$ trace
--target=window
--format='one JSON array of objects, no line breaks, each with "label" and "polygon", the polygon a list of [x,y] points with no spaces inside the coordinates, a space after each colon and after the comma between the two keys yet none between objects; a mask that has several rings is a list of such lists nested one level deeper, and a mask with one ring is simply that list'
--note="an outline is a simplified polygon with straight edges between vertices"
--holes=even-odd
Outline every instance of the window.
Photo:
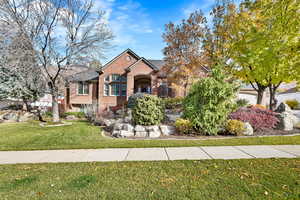
[{"label": "window", "polygon": [[126,76],[122,76],[119,74],[113,74],[111,75],[107,75],[104,79],[104,96],[126,96],[127,94],[127,88],[126,81],[127,83],[127,78]]},{"label": "window", "polygon": [[126,96],[127,94],[127,85],[125,84],[121,84],[121,96]]},{"label": "window", "polygon": [[77,91],[78,95],[88,95],[89,93],[89,84],[84,82],[79,82],[78,85],[78,93]]},{"label": "window", "polygon": [[127,82],[127,77],[125,76],[120,76],[120,82]]},{"label": "window", "polygon": [[114,96],[120,96],[120,84],[112,84],[111,87],[111,95]]},{"label": "window", "polygon": [[112,81],[119,81],[120,79],[120,75],[118,74],[112,74]]},{"label": "window", "polygon": [[109,85],[110,84],[106,83],[104,85],[104,96],[109,96]]}]

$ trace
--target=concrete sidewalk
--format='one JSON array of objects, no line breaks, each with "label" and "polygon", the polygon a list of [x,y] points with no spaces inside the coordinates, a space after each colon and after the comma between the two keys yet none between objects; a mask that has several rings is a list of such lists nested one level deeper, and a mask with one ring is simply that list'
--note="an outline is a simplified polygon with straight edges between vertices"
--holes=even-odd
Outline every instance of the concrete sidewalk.
[{"label": "concrete sidewalk", "polygon": [[53,150],[31,151],[0,151],[0,164],[34,163],[49,163],[72,162],[97,162],[120,161],[148,161],[171,160],[191,160],[214,159],[240,159],[263,158],[293,158],[300,157],[300,145],[271,145],[265,146],[231,146],[189,147],[167,148],[146,148],[102,149],[64,150]]}]

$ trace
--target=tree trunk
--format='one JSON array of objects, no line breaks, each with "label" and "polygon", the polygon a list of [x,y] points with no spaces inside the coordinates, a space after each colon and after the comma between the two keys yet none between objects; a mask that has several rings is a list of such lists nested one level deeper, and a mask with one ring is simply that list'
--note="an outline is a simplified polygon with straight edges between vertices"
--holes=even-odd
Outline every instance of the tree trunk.
[{"label": "tree trunk", "polygon": [[272,83],[269,87],[270,96],[269,103],[270,105],[269,106],[270,110],[273,110],[271,111],[275,110],[277,105],[278,101],[275,97],[276,91],[280,84],[280,82],[278,85],[273,85]]},{"label": "tree trunk", "polygon": [[29,102],[24,98],[23,99],[23,103],[25,104],[26,110],[27,112],[31,112],[31,107]]},{"label": "tree trunk", "polygon": [[264,93],[264,90],[257,90],[257,100],[256,104],[262,104],[263,97]]},{"label": "tree trunk", "polygon": [[60,121],[59,112],[59,108],[57,96],[52,94],[52,108],[53,122],[58,122]]},{"label": "tree trunk", "polygon": [[257,93],[257,102],[255,103],[259,104],[263,104],[262,103],[264,92],[267,87],[267,86],[262,85],[256,82],[255,81],[256,86],[256,88],[254,84],[255,83],[250,82],[250,83],[252,87]]}]

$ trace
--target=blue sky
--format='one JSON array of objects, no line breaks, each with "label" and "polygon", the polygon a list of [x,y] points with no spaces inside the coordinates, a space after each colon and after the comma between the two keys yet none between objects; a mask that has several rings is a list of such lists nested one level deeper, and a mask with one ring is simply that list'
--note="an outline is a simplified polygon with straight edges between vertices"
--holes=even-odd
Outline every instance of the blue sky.
[{"label": "blue sky", "polygon": [[214,4],[215,0],[96,0],[96,7],[106,11],[106,16],[108,23],[112,30],[115,36],[113,44],[114,45],[113,49],[106,53],[107,59],[103,60],[104,63],[124,50],[130,48],[137,53],[137,54],[146,58],[159,59],[163,58],[162,50],[164,46],[161,36],[164,30],[164,25],[169,22],[180,22],[180,20],[188,17],[190,13],[197,9],[201,9],[208,17],[210,10]]}]

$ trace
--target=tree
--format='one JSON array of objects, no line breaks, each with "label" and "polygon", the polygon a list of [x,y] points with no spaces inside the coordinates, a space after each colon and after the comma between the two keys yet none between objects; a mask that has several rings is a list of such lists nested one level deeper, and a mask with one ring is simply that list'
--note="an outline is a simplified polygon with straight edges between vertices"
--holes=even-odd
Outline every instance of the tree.
[{"label": "tree", "polygon": [[25,0],[16,1],[12,0],[3,0],[1,7],[1,14],[7,23],[15,23],[21,31],[31,39],[37,58],[38,63],[42,67],[52,99],[53,122],[59,121],[58,98],[60,94],[58,85],[59,77],[63,70],[66,70],[70,64],[80,61],[93,59],[102,55],[105,49],[109,47],[109,43],[113,36],[107,26],[104,16],[104,12],[97,10],[94,5],[93,0],[82,1],[80,0],[41,0],[37,1]]},{"label": "tree", "polygon": [[204,48],[206,53],[209,58],[210,64],[209,64],[211,68],[217,65],[221,65],[225,67],[230,59],[227,42],[230,35],[228,30],[231,28],[232,20],[234,20],[234,15],[236,12],[236,6],[233,0],[216,0],[216,3],[210,14],[212,17],[212,23],[205,36],[204,44]]},{"label": "tree", "polygon": [[12,31],[5,30],[5,28],[1,28],[6,24],[0,24],[1,30],[0,35],[2,43],[0,43],[1,49],[0,56],[1,54],[0,75],[0,98],[12,98],[24,100],[23,101],[26,106],[28,112],[31,110],[30,103],[35,101],[44,94],[45,88],[45,82],[42,75],[41,67],[37,65],[35,54],[30,41],[25,35],[17,31],[14,31],[14,27],[10,27]]},{"label": "tree", "polygon": [[278,0],[258,0],[256,1],[246,1],[241,4],[239,12],[235,16],[230,33],[229,45],[231,57],[235,64],[231,69],[238,77],[251,84],[254,89],[258,92],[258,98],[257,103],[261,103],[262,94],[267,87],[270,91],[270,109],[274,109],[276,105],[275,94],[277,89],[282,82],[288,82],[295,79],[299,74],[299,37],[300,19],[299,10],[300,2],[293,0],[286,0],[282,1]]},{"label": "tree", "polygon": [[187,20],[183,20],[179,25],[175,25],[175,24],[171,22],[165,26],[165,33],[163,34],[163,38],[167,46],[163,49],[165,64],[163,69],[168,75],[168,80],[172,83],[177,86],[183,86],[185,96],[187,93],[188,86],[192,84],[195,80],[202,76],[204,76],[202,67],[205,67],[207,64],[207,59],[205,55],[202,47],[202,43],[207,30],[206,23],[206,19],[203,15],[201,11],[194,11]]}]

